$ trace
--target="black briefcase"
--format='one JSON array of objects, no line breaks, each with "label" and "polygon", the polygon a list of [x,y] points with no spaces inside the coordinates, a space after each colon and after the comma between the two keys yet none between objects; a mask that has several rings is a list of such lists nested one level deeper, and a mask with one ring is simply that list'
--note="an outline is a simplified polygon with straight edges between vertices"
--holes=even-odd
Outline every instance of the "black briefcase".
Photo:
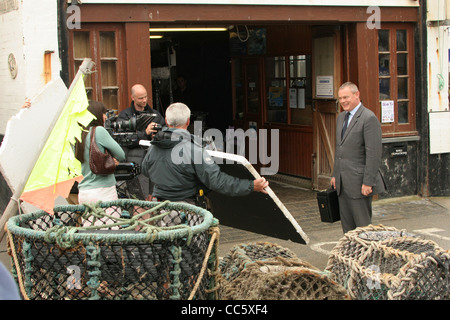
[{"label": "black briefcase", "polygon": [[328,190],[318,192],[317,197],[320,215],[322,222],[327,222],[332,223],[340,220],[339,205],[337,193],[335,189],[326,189]]}]

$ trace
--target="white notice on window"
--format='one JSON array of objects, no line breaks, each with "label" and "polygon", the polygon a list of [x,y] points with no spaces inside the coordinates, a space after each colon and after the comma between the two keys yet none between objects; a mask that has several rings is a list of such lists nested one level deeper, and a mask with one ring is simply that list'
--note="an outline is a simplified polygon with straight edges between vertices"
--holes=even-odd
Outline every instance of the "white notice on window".
[{"label": "white notice on window", "polygon": [[295,88],[290,88],[289,90],[290,108],[297,108],[297,89]]},{"label": "white notice on window", "polygon": [[442,112],[430,112],[429,115],[430,144],[430,154],[449,153],[450,151],[450,111],[446,111]]},{"label": "white notice on window", "polygon": [[394,122],[394,101],[381,101],[381,117],[382,123],[389,123]]},{"label": "white notice on window", "polygon": [[316,96],[322,98],[333,98],[333,76],[317,76],[316,81]]},{"label": "white notice on window", "polygon": [[303,109],[305,109],[305,90],[304,88],[300,88],[299,90],[298,88],[298,108]]}]

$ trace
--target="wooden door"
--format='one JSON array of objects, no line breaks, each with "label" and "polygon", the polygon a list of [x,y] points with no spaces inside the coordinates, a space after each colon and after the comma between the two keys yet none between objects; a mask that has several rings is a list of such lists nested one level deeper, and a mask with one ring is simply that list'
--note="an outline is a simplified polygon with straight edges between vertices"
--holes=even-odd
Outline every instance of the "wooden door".
[{"label": "wooden door", "polygon": [[337,95],[338,89],[342,82],[342,51],[340,31],[339,27],[333,26],[325,27],[313,28],[313,47],[312,49],[313,71],[313,165],[312,184],[314,189],[321,190],[329,187],[334,163],[336,120],[339,109],[337,101]]},{"label": "wooden door", "polygon": [[263,101],[262,97],[263,93],[261,70],[261,61],[256,58],[243,58],[241,59],[233,59],[232,67],[233,87],[233,105],[234,123],[235,127],[246,130],[250,127],[256,126],[256,129],[261,128],[263,117]]},{"label": "wooden door", "polygon": [[[233,123],[235,128],[234,145],[233,150],[227,149],[229,152],[245,156],[256,168],[260,168],[257,151],[254,150],[258,148],[258,130],[262,128],[263,102],[263,92],[261,70],[261,62],[259,58],[250,57],[252,58],[233,59],[233,99],[234,119]],[[243,130],[244,138],[237,130]],[[231,143],[230,137],[227,136],[227,143]],[[256,132],[252,133],[249,129],[255,129]],[[227,148],[233,147],[227,145]]]},{"label": "wooden door", "polygon": [[262,112],[263,106],[261,78],[261,71],[260,60],[251,58],[244,60],[244,64],[243,66],[244,70],[245,88],[244,87],[245,95],[245,106],[243,118],[244,120],[244,128],[247,129],[252,127],[256,129],[261,128],[262,122]]}]

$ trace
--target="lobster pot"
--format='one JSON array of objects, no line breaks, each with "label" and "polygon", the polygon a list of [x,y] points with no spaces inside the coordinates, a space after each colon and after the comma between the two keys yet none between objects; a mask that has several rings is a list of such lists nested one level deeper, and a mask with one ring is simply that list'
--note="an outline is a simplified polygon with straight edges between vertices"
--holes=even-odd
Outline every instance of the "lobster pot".
[{"label": "lobster pot", "polygon": [[346,288],[353,299],[364,300],[395,300],[418,299],[428,300],[435,299],[450,299],[449,282],[450,252],[441,248],[433,241],[425,240],[407,232],[390,227],[369,225],[370,226],[358,228],[345,234],[330,254],[326,270],[334,274],[335,280]]},{"label": "lobster pot", "polygon": [[159,300],[182,299],[215,299],[215,285],[218,266],[217,248],[218,238],[217,221],[209,211],[186,203],[166,201],[162,203],[125,199],[120,199],[115,201],[101,202],[94,205],[72,205],[55,207],[52,215],[42,211],[16,216],[10,219],[7,224],[8,242],[12,258],[13,271],[23,297],[27,299],[154,299]]},{"label": "lobster pot", "polygon": [[295,254],[288,249],[269,243],[255,243],[235,246],[230,252],[220,263],[221,278],[220,283],[219,298],[225,300],[340,300],[348,298],[346,290],[338,284],[330,279],[326,273],[320,271],[312,265],[297,258]]}]

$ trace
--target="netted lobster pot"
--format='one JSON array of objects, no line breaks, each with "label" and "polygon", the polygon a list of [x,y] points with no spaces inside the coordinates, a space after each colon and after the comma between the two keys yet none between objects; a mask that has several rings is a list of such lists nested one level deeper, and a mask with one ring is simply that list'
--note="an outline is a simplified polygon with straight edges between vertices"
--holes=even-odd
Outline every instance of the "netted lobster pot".
[{"label": "netted lobster pot", "polygon": [[72,205],[55,207],[53,215],[40,211],[16,216],[10,219],[7,224],[8,240],[14,273],[22,295],[26,299],[154,299],[159,300],[182,299],[216,299],[216,279],[218,268],[218,258],[216,254],[218,239],[217,221],[209,211],[186,203],[168,202],[160,203],[126,199],[94,204],[92,205]]},{"label": "netted lobster pot", "polygon": [[325,299],[336,300],[346,299],[348,295],[345,289],[330,279],[326,273],[320,271],[312,265],[297,258],[295,254],[288,249],[269,243],[256,243],[235,246],[221,262],[219,266],[221,273],[219,296],[221,300],[321,300]]},{"label": "netted lobster pot", "polygon": [[449,286],[450,252],[441,248],[433,241],[421,239],[413,234],[391,227],[368,225],[370,226],[358,228],[345,234],[330,254],[326,270],[335,275],[335,280],[345,287],[353,299],[364,300],[395,300],[418,299],[428,300],[437,299],[449,299],[450,295]]}]

